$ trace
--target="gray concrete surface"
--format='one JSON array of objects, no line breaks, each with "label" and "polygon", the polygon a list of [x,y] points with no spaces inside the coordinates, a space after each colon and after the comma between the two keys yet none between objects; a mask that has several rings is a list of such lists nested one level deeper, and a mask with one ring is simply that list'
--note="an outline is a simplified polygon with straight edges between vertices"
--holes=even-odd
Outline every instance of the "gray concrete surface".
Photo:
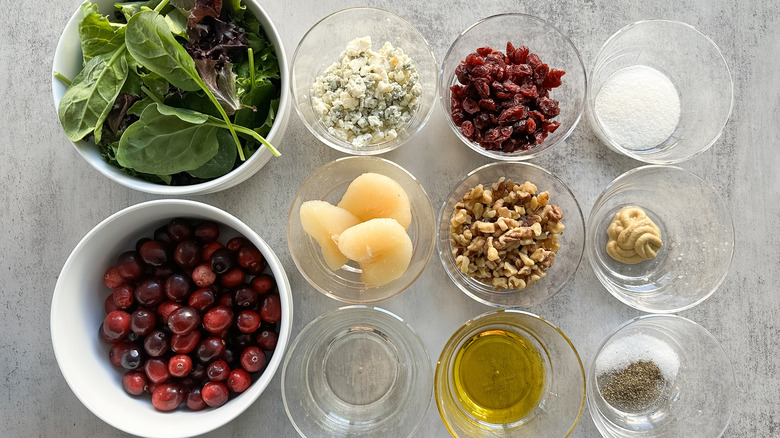
[{"label": "gray concrete surface", "polygon": [[[668,18],[691,23],[719,44],[732,69],[736,97],[734,111],[721,139],[707,152],[681,166],[707,178],[722,194],[734,215],[737,239],[734,262],[724,284],[707,302],[680,314],[702,324],[719,340],[734,365],[737,377],[737,408],[725,437],[767,437],[780,435],[780,345],[777,340],[780,329],[780,230],[780,155],[776,149],[780,143],[780,8],[777,3],[730,0],[633,1],[567,0],[553,2],[408,0],[379,2],[290,0],[261,2],[278,25],[290,58],[303,33],[322,16],[342,8],[363,4],[386,7],[412,20],[428,39],[439,61],[459,32],[477,19],[502,12],[528,12],[550,20],[571,37],[589,66],[603,41],[619,28],[639,19]],[[5,19],[0,27],[0,180],[4,184],[0,194],[0,375],[0,435],[10,437],[107,437],[124,435],[90,413],[73,395],[59,372],[49,338],[49,305],[58,274],[70,251],[93,226],[116,210],[158,197],[132,191],[105,178],[81,159],[61,131],[51,99],[51,60],[60,32],[81,0],[55,0],[40,2],[0,0]],[[280,149],[284,153],[243,184],[215,195],[193,197],[231,212],[256,230],[274,248],[287,269],[295,294],[294,334],[321,312],[341,305],[315,291],[295,269],[285,242],[285,220],[294,192],[311,170],[342,155],[317,142],[294,115]],[[530,310],[558,324],[571,338],[587,365],[601,338],[622,322],[642,314],[616,301],[598,282],[585,260],[573,280],[558,296]],[[420,333],[434,361],[450,334],[465,321],[490,309],[467,298],[450,282],[435,254],[426,271],[412,288],[380,305],[405,318]],[[462,145],[448,129],[444,113],[437,107],[429,123],[414,143],[384,156],[407,168],[422,181],[437,208],[463,174],[488,161]],[[532,161],[549,169],[570,185],[586,215],[602,188],[614,178],[640,163],[610,152],[598,142],[587,123],[581,123],[565,145]],[[246,413],[208,436],[294,437],[295,433],[283,411],[278,373],[267,391]],[[432,402],[417,437],[443,437],[448,435]],[[586,409],[572,437],[599,436]]]}]

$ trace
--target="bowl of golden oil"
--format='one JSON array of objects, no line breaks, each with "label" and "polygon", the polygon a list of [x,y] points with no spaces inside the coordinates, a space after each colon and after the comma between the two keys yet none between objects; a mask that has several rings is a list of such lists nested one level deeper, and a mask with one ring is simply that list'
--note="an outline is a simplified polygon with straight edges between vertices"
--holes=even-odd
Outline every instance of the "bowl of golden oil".
[{"label": "bowl of golden oil", "polygon": [[570,434],[580,417],[585,403],[585,376],[582,364],[576,349],[561,330],[541,317],[527,312],[507,309],[485,313],[465,323],[449,340],[440,355],[435,374],[435,397],[442,420],[454,437],[564,437]]}]

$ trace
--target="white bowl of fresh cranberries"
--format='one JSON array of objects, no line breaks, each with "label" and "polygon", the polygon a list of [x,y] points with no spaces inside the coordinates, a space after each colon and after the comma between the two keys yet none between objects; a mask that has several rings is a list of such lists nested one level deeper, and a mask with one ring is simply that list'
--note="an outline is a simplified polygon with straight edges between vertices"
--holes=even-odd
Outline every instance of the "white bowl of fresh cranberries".
[{"label": "white bowl of fresh cranberries", "polygon": [[184,200],[168,199],[140,203],[116,213],[93,228],[79,243],[64,264],[52,298],[51,332],[54,351],[63,376],[77,397],[98,417],[120,430],[137,435],[153,437],[186,437],[204,433],[226,424],[250,406],[267,387],[280,364],[289,339],[292,320],[292,298],[286,273],[273,251],[252,229],[230,214],[207,204]]}]

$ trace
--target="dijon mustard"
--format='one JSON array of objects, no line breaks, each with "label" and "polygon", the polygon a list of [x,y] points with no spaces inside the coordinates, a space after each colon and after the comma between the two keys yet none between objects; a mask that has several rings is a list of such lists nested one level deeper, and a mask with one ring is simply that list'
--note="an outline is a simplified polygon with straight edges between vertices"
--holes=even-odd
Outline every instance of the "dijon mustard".
[{"label": "dijon mustard", "polygon": [[640,207],[630,206],[622,209],[616,213],[607,231],[609,238],[606,248],[608,254],[616,261],[627,264],[635,264],[655,258],[658,251],[662,246],[661,233],[659,228]]}]

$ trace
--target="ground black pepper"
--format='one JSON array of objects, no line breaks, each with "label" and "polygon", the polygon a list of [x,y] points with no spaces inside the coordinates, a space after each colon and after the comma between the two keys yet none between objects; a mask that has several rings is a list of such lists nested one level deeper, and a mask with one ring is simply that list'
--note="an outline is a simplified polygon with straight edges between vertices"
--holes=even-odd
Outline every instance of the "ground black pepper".
[{"label": "ground black pepper", "polygon": [[599,376],[599,382],[600,392],[605,401],[614,407],[625,412],[639,412],[645,410],[661,394],[665,381],[663,374],[657,365],[652,361],[635,361],[623,370],[606,373]]}]

